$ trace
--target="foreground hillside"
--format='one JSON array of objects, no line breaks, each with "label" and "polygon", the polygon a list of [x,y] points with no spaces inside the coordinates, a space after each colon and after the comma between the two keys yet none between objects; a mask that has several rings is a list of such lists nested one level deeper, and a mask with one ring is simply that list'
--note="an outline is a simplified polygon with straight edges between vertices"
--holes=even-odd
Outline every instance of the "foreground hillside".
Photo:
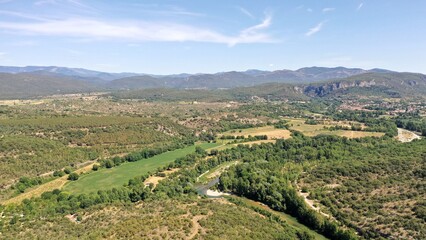
[{"label": "foreground hillside", "polygon": [[163,199],[147,201],[137,204],[115,204],[108,206],[101,206],[77,212],[73,215],[49,217],[43,221],[36,221],[30,224],[24,224],[4,233],[2,237],[14,239],[33,239],[41,236],[45,239],[146,239],[268,239],[296,239],[304,233],[299,233],[287,225],[271,220],[251,209],[239,207],[224,200],[220,201],[210,200],[184,199],[168,200]]}]

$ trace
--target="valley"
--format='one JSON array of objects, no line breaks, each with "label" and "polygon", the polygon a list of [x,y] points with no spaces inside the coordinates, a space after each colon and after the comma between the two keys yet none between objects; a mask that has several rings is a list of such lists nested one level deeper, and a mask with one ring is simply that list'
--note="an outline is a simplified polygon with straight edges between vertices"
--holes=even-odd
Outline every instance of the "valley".
[{"label": "valley", "polygon": [[115,1],[75,0],[0,0],[0,239],[87,240],[109,239],[130,240],[412,240],[426,240],[426,43],[425,18],[426,1],[307,0],[297,1],[177,1],[173,0]]},{"label": "valley", "polygon": [[[3,210],[2,233],[8,236],[34,236],[38,231],[26,223],[38,216],[50,219],[63,229],[74,229],[82,224],[89,226],[97,237],[103,227],[93,225],[104,213],[113,211],[115,220],[135,222],[146,210],[136,210],[151,204],[168,208],[170,201],[184,208],[168,216],[174,225],[149,233],[150,238],[156,236],[204,237],[236,234],[241,225],[253,230],[248,236],[255,237],[260,232],[255,224],[239,220],[233,231],[231,226],[224,232],[221,226],[210,222],[217,218],[231,217],[226,209],[241,217],[251,213],[258,225],[266,218],[271,222],[262,225],[275,229],[270,233],[310,239],[349,239],[390,237],[394,234],[419,237],[425,235],[421,229],[423,202],[421,168],[425,139],[400,127],[405,124],[410,129],[421,129],[423,104],[410,105],[411,111],[401,111],[397,116],[370,103],[361,110],[344,109],[345,100],[261,101],[257,99],[237,101],[207,101],[185,102],[180,99],[166,100],[115,99],[104,93],[89,95],[64,95],[1,106],[2,116],[0,120],[3,168],[17,169],[13,171],[2,171],[1,206]],[[204,199],[197,195],[197,184],[210,182],[205,190],[212,199]],[[203,214],[183,213],[201,204]],[[406,108],[405,100],[393,101],[393,105]],[[165,217],[159,212],[150,212],[150,216]],[[53,236],[60,236],[48,228],[42,228]],[[132,234],[142,234],[142,229],[134,228]],[[384,209],[375,206],[380,203],[385,202]],[[14,217],[16,212],[22,213],[24,217]],[[386,211],[399,214],[391,217]],[[71,220],[62,220],[66,214]],[[379,198],[384,194],[392,198]],[[18,233],[24,229],[32,229],[22,233]]]}]

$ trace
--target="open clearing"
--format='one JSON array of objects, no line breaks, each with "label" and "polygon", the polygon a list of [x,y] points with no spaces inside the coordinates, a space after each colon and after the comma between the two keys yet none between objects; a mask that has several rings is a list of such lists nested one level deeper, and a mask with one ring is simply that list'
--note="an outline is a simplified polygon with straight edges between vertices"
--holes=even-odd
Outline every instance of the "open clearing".
[{"label": "open clearing", "polygon": [[[176,159],[184,156],[195,151],[195,146],[191,146],[185,148],[172,151],[161,154],[148,159],[144,159],[136,162],[132,162],[124,163],[120,166],[109,169],[103,169],[80,177],[80,179],[74,182],[70,182],[64,186],[64,190],[73,193],[87,193],[114,188],[120,187],[127,183],[129,179],[154,171],[158,168],[166,165],[172,162]],[[205,149],[217,146],[215,143],[205,143],[197,145]]]},{"label": "open clearing", "polygon": [[273,126],[264,126],[266,127],[251,128],[239,130],[234,130],[228,131],[222,134],[222,135],[229,136],[241,136],[248,137],[249,135],[253,136],[260,135],[267,135],[269,140],[270,139],[287,139],[291,137],[291,132],[285,129],[278,129]]},{"label": "open clearing", "polygon": [[396,137],[399,141],[404,142],[410,142],[416,139],[420,139],[422,138],[413,132],[400,128],[398,128],[398,136]]},{"label": "open clearing", "polygon": [[338,124],[334,123],[326,124],[319,124],[311,125],[305,123],[305,119],[284,119],[289,121],[290,129],[298,131],[302,133],[307,136],[316,136],[321,134],[341,136],[351,138],[374,137],[380,137],[384,135],[384,133],[378,132],[355,131],[349,130],[333,130],[333,131],[325,129],[325,127],[330,127],[338,125],[341,126],[346,126],[346,124]]},{"label": "open clearing", "polygon": [[165,174],[165,176],[164,177],[155,175],[153,175],[146,179],[144,182],[145,185],[149,185],[151,184],[153,185],[153,189],[157,186],[160,181],[165,179],[169,175],[181,169],[177,168],[176,168],[174,169],[168,170],[161,172]]}]

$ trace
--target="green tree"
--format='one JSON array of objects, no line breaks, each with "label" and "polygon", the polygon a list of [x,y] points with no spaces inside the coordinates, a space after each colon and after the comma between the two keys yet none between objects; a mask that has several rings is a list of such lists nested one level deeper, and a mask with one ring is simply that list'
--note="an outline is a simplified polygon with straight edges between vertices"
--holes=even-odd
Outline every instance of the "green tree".
[{"label": "green tree", "polygon": [[74,173],[70,173],[68,177],[68,180],[74,181],[78,180],[79,176],[77,173],[73,172]]}]

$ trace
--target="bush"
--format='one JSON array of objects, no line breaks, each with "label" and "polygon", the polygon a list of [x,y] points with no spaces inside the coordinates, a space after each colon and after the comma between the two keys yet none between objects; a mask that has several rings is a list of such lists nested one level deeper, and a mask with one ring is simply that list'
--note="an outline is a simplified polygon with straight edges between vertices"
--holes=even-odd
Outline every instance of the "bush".
[{"label": "bush", "polygon": [[58,171],[54,171],[53,174],[54,177],[61,177],[65,175],[64,171],[60,170],[56,170]]},{"label": "bush", "polygon": [[68,177],[68,180],[74,181],[78,180],[79,176],[77,173],[73,172],[74,173],[70,173]]},{"label": "bush", "polygon": [[98,164],[94,164],[92,168],[93,171],[97,171],[99,169],[99,165]]},{"label": "bush", "polygon": [[108,160],[105,161],[105,166],[106,168],[110,168],[114,167],[114,162],[108,159]]},{"label": "bush", "polygon": [[65,174],[70,174],[72,171],[72,169],[68,167],[64,169]]}]

